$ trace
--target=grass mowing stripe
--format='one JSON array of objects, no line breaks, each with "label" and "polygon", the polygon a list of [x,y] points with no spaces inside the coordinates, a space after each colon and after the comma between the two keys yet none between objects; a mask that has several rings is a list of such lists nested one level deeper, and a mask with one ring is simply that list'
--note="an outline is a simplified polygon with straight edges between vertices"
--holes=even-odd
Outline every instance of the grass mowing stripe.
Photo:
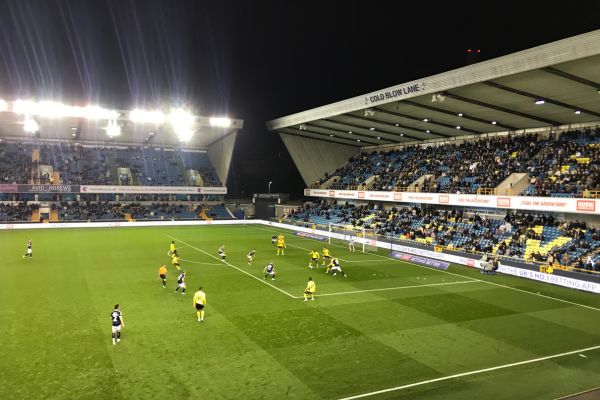
[{"label": "grass mowing stripe", "polygon": [[[491,285],[502,287],[508,289],[513,290],[532,295],[549,299],[585,308],[590,309],[596,311],[600,311],[600,308],[595,307],[573,302],[566,300],[529,291],[517,288],[510,286],[487,281],[475,278],[473,278],[463,275],[437,269],[409,262],[409,261],[401,260],[404,262],[418,267],[465,278],[471,279]],[[371,255],[396,261],[400,261],[388,256],[380,255],[375,253]],[[345,247],[340,245],[332,244],[334,246],[345,248]],[[268,230],[263,228],[259,227],[254,227],[259,229]]]},{"label": "grass mowing stripe", "polygon": [[455,284],[474,283],[478,281],[472,280],[466,281],[460,281],[440,283],[430,284],[417,285],[407,286],[403,286],[387,288],[382,288],[370,289],[351,291],[340,292],[315,295],[315,297],[331,296],[338,295],[351,294],[371,292],[382,291],[395,290],[417,288],[434,286],[451,285]]},{"label": "grass mowing stripe", "polygon": [[438,378],[422,381],[400,386],[352,396],[338,399],[339,400],[350,400],[368,397],[376,395],[405,389],[437,382],[478,374],[521,365],[529,364],[570,355],[600,349],[600,345],[571,351],[538,358],[512,363],[488,368],[472,371],[456,374]]},{"label": "grass mowing stripe", "polygon": [[[262,280],[255,276],[241,269],[226,261],[223,261],[223,263],[241,272],[254,279],[275,289],[291,298],[298,299],[302,297],[295,296],[263,280]],[[174,237],[169,235],[167,236],[184,244],[192,248],[205,254],[214,259],[219,260],[219,258],[203,250],[185,242],[180,239]]]}]

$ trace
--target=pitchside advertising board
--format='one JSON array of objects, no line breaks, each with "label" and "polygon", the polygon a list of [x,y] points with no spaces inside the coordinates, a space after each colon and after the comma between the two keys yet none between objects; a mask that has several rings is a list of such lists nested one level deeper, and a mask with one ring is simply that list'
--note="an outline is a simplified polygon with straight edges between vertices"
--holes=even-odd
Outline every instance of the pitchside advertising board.
[{"label": "pitchside advertising board", "polygon": [[589,214],[600,214],[600,200],[596,199],[515,196],[478,195],[468,194],[398,192],[343,190],[311,189],[305,189],[304,195],[314,197],[325,197],[329,198],[379,201],[401,203],[419,203],[458,206],[466,206],[487,208],[510,209]]},{"label": "pitchside advertising board", "polygon": [[0,193],[78,193],[101,194],[203,194],[212,194],[223,195],[227,194],[227,187],[199,187],[137,186],[87,185],[39,184],[0,184]]},{"label": "pitchside advertising board", "polygon": [[[229,225],[260,224],[310,234],[314,236],[318,241],[330,236],[337,239],[345,239],[343,234],[301,227],[297,227],[263,220],[215,220],[213,221],[166,221],[116,222],[64,223],[0,224],[0,230],[75,228],[89,227],[94,228],[118,228],[152,226]],[[426,266],[444,270],[449,262],[476,268],[482,268],[478,259],[443,253],[402,245],[392,245],[390,249],[390,243],[377,241],[373,243],[378,247],[389,249],[396,258]],[[498,272],[519,277],[579,290],[600,294],[600,284],[592,282],[504,265],[500,264]],[[362,238],[356,237],[354,241],[361,243]],[[371,244],[375,241],[363,239]]]}]

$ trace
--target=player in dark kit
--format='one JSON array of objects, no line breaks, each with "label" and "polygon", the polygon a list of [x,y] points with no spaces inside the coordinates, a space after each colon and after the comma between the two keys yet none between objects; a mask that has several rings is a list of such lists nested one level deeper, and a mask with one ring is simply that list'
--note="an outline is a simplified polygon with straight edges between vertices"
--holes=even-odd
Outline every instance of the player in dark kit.
[{"label": "player in dark kit", "polygon": [[120,342],[121,330],[124,326],[124,322],[122,314],[119,310],[119,304],[116,304],[113,311],[110,313],[112,324],[112,341],[114,346],[118,342]]},{"label": "player in dark kit", "polygon": [[23,254],[22,258],[29,257],[30,260],[32,257],[32,241],[30,238],[27,243],[27,250],[25,254]]},{"label": "player in dark kit", "polygon": [[184,295],[185,295],[186,289],[185,278],[186,274],[184,270],[181,270],[181,272],[178,277],[177,280],[177,286],[175,290],[175,292],[178,292],[180,288],[182,289],[181,294]]}]

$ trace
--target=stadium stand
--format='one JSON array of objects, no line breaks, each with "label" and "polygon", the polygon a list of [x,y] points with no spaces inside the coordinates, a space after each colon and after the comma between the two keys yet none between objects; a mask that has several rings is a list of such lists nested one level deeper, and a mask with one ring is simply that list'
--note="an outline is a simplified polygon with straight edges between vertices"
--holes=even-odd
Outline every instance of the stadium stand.
[{"label": "stadium stand", "polygon": [[512,195],[525,195],[567,197],[580,197],[600,189],[600,128],[564,132],[556,141],[540,135],[505,136],[467,141],[460,144],[448,144],[436,146],[410,146],[386,151],[364,152],[352,158],[344,165],[316,182],[318,188],[331,177],[335,177],[328,189],[353,189],[450,193],[481,193],[486,190],[492,191],[513,173],[526,174],[530,184]]},{"label": "stadium stand", "polygon": [[374,209],[366,205],[340,204],[324,201],[312,205],[308,204],[290,215],[291,219],[323,225],[331,223],[347,224],[349,228],[360,227],[375,229],[377,233],[388,238],[398,240],[408,240],[427,245],[441,245],[448,248],[472,252],[484,252],[531,261],[546,262],[550,256],[560,265],[584,268],[584,259],[590,258],[590,262],[596,270],[600,269],[600,230],[579,221],[560,221],[551,215],[537,215],[518,213],[509,213],[503,218],[489,218],[476,212],[466,212],[462,210],[434,210],[424,211],[418,207],[408,208]]},{"label": "stadium stand", "polygon": [[[3,140],[0,144],[0,182],[5,183],[46,183],[112,185],[116,184],[154,186],[222,186],[206,152],[192,152],[169,148],[162,148],[139,146],[127,146],[109,147],[71,143],[42,141],[31,143]],[[196,166],[203,178],[203,182],[188,182],[185,177],[186,166]],[[131,178],[126,178],[118,173],[119,168],[129,169]]]}]

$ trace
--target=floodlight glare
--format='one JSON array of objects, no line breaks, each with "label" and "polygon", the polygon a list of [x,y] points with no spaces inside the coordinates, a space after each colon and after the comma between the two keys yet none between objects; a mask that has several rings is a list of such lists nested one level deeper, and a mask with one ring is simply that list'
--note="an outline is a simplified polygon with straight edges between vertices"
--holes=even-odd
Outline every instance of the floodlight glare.
[{"label": "floodlight glare", "polygon": [[[232,122],[230,118],[224,117],[211,117],[209,120],[211,126],[220,127],[226,128],[230,126]],[[302,125],[301,128],[302,130]]]},{"label": "floodlight glare", "polygon": [[4,112],[8,111],[8,103],[4,100],[0,99],[0,112]]},{"label": "floodlight glare", "polygon": [[162,124],[166,121],[166,116],[163,112],[158,110],[154,111],[144,110],[139,109],[135,109],[129,112],[129,118],[132,122],[137,123],[152,123],[157,125]]},{"label": "floodlight glare", "polygon": [[30,133],[34,133],[38,132],[40,128],[38,123],[32,118],[28,116],[27,116],[24,121],[23,126],[24,131]]},{"label": "floodlight glare", "polygon": [[168,117],[169,122],[180,141],[189,141],[192,137],[194,132],[193,129],[194,120],[194,116],[186,110],[181,108],[179,108],[171,111]]},{"label": "floodlight glare", "polygon": [[66,105],[58,102],[48,101],[43,101],[37,102],[30,100],[16,100],[12,106],[12,112],[19,114],[33,116],[38,116],[46,118],[61,118],[66,117],[79,118],[83,118],[95,120],[106,119],[115,119],[119,117],[119,113],[115,110],[104,109],[98,106],[90,106],[82,107]]},{"label": "floodlight glare", "polygon": [[113,120],[109,120],[107,127],[105,128],[106,132],[109,137],[115,137],[120,135],[121,133],[121,127],[118,125],[116,120],[112,119]]}]

